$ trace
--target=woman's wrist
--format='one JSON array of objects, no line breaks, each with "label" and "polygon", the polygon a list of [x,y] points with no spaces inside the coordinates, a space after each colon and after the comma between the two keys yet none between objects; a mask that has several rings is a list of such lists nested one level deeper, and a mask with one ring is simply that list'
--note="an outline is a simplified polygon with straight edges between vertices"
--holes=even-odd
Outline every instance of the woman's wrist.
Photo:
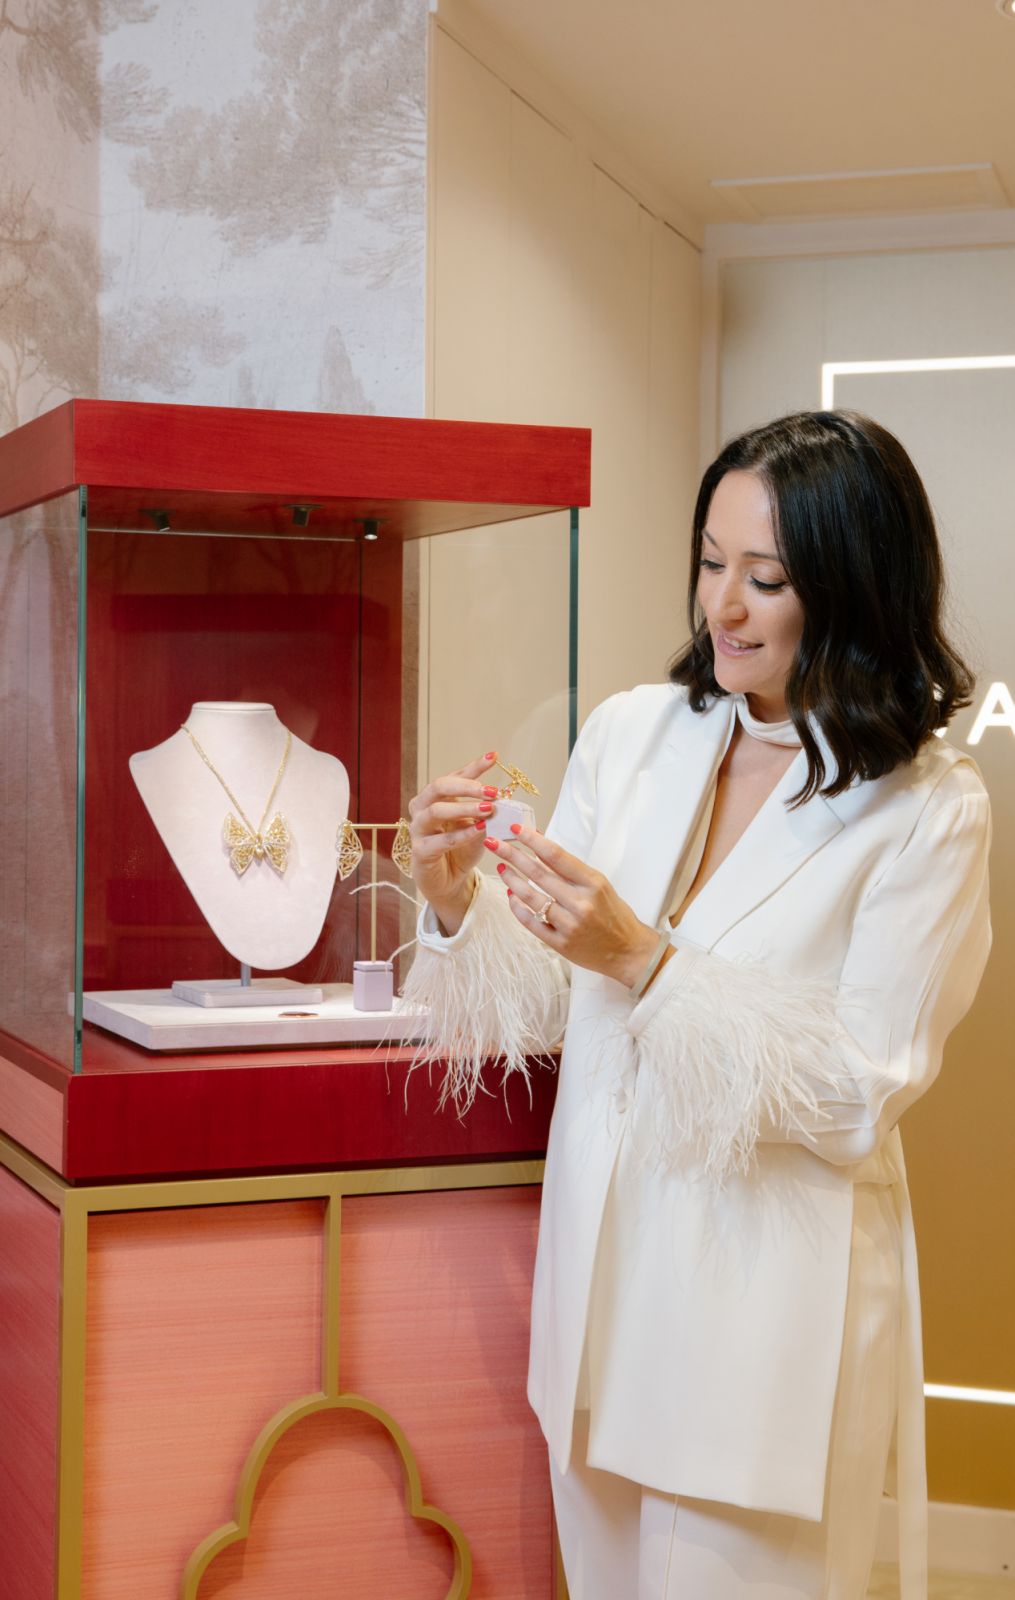
[{"label": "woman's wrist", "polygon": [[667,935],[667,942],[657,960],[651,967],[646,980],[642,985],[637,995],[635,995],[632,987],[632,998],[639,999],[643,997],[657,980],[667,963],[677,955],[677,947],[670,942]]},{"label": "woman's wrist", "polygon": [[660,930],[640,924],[638,935],[631,943],[613,976],[627,988],[634,989],[644,978],[647,967],[652,961],[654,955],[662,959]]},{"label": "woman's wrist", "polygon": [[441,931],[446,936],[451,937],[459,932],[471,905],[477,886],[474,873],[465,882],[457,895],[438,901],[433,898],[428,898],[428,902],[436,918]]}]

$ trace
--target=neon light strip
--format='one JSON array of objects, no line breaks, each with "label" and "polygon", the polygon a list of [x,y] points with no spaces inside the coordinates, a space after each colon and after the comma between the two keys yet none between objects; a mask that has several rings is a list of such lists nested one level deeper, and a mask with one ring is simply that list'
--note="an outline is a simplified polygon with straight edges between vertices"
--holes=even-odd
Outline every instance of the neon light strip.
[{"label": "neon light strip", "polygon": [[831,409],[834,404],[835,378],[840,375],[934,372],[1015,368],[1015,355],[1001,355],[860,362],[837,362],[821,363],[821,404],[823,409]]},{"label": "neon light strip", "polygon": [[1011,1391],[985,1389],[937,1384],[924,1384],[924,1393],[927,1398],[958,1400],[1000,1405],[1015,1406],[1015,1392]]}]

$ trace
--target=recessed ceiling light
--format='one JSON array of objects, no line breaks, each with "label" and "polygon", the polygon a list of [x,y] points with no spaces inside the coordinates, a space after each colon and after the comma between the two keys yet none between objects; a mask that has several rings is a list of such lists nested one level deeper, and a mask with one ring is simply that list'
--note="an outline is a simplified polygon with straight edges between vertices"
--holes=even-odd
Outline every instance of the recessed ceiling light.
[{"label": "recessed ceiling light", "polygon": [[1010,19],[1015,20],[1015,0],[996,0],[996,8],[1002,15]]}]

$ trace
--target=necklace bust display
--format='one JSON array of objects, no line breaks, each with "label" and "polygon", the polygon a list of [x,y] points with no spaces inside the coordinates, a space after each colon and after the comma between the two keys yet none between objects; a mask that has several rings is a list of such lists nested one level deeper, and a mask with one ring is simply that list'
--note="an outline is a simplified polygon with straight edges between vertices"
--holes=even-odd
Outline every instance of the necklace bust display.
[{"label": "necklace bust display", "polygon": [[207,922],[226,950],[238,961],[268,972],[291,967],[313,949],[323,926],[336,876],[335,827],[348,814],[349,782],[343,762],[303,742],[284,727],[271,704],[252,702],[197,702],[178,731],[161,744],[130,757],[130,772],[158,833]]}]

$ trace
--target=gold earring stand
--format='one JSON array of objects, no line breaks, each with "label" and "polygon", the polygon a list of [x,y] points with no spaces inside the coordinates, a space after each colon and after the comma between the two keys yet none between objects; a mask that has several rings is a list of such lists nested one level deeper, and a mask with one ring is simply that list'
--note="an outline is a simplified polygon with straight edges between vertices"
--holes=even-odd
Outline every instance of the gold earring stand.
[{"label": "gold earring stand", "polygon": [[[369,843],[364,850],[364,855],[368,858],[370,866],[370,961],[377,961],[377,910],[379,849],[377,836],[382,832],[392,832],[396,835],[390,857],[403,877],[411,876],[404,847],[408,844],[406,819],[402,816],[395,822],[372,822],[348,823],[362,839],[364,834],[369,835]],[[404,828],[405,840],[398,838]]]}]

